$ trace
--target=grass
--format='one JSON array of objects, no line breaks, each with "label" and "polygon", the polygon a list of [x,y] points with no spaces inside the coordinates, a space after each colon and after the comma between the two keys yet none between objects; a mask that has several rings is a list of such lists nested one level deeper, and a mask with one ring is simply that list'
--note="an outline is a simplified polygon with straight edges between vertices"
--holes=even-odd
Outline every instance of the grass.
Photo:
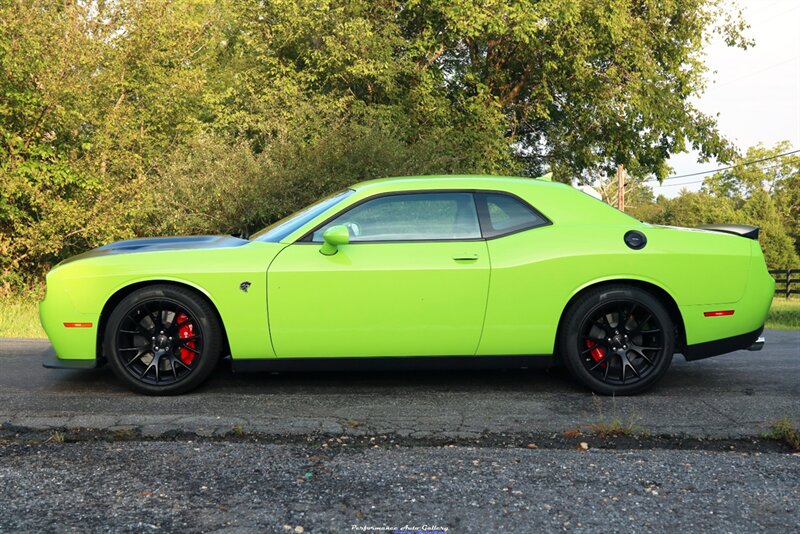
[{"label": "grass", "polygon": [[119,428],[113,430],[112,433],[113,438],[118,441],[128,441],[134,439],[136,435],[132,429],[128,428]]},{"label": "grass", "polygon": [[780,297],[774,299],[766,322],[766,328],[787,330],[792,329],[800,329],[800,298],[794,297],[788,299]]},{"label": "grass", "polygon": [[33,290],[23,293],[0,294],[0,337],[37,338],[42,338],[46,337],[39,321],[38,310],[38,302],[42,295],[37,291]]},{"label": "grass", "polygon": [[771,429],[762,435],[763,438],[775,440],[784,442],[796,451],[800,451],[800,433],[793,425],[792,421],[786,417],[772,422],[770,428]]},{"label": "grass", "polygon": [[590,426],[592,434],[601,438],[618,437],[629,437],[648,434],[643,429],[636,424],[636,419],[632,417],[625,422],[618,418],[614,418],[609,421],[604,420]]},{"label": "grass", "polygon": [[51,435],[44,442],[57,443],[61,444],[65,442],[65,435],[57,431],[55,431],[51,433]]},{"label": "grass", "polygon": [[611,401],[612,415],[610,419],[606,419],[604,408],[604,400],[597,395],[593,395],[593,402],[598,415],[598,422],[590,425],[590,430],[591,434],[603,439],[614,437],[623,437],[646,436],[650,434],[636,423],[640,419],[634,414],[628,414],[624,421],[619,417],[616,402],[616,397],[612,397]]},{"label": "grass", "polygon": [[[29,338],[43,338],[47,336],[39,324],[38,309],[38,302],[42,297],[41,290],[32,289],[23,293],[13,293],[0,295],[0,338],[6,337]],[[783,330],[800,329],[800,297],[793,297],[789,299],[780,297],[774,299],[766,322],[766,328]]]}]

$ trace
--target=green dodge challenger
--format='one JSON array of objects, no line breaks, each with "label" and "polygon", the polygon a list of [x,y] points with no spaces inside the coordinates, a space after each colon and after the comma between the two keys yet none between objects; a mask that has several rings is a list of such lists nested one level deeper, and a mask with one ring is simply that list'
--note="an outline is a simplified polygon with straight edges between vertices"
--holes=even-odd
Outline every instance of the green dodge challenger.
[{"label": "green dodge challenger", "polygon": [[146,394],[177,394],[193,389],[206,380],[221,358],[229,355],[234,369],[278,370],[411,365],[416,368],[449,366],[534,367],[563,363],[580,383],[600,394],[635,394],[652,386],[666,373],[675,352],[693,360],[741,349],[760,349],[764,342],[760,335],[775,291],[753,226],[719,225],[696,230],[644,224],[570,186],[538,179],[479,176],[393,178],[364,182],[322,200],[258,232],[248,240],[223,235],[136,239],[109,244],[63,261],[47,274],[47,295],[40,305],[41,321],[53,345],[44,366],[76,369],[109,363],[117,376],[131,388]]}]

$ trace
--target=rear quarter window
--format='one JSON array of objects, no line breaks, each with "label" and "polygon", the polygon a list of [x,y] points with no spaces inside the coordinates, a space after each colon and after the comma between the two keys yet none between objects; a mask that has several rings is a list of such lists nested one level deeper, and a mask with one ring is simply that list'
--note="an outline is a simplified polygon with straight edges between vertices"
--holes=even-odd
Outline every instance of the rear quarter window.
[{"label": "rear quarter window", "polygon": [[498,193],[481,193],[479,197],[479,206],[484,212],[484,224],[483,233],[484,237],[495,237],[508,234],[549,224],[548,220],[529,205],[523,201],[510,195]]}]

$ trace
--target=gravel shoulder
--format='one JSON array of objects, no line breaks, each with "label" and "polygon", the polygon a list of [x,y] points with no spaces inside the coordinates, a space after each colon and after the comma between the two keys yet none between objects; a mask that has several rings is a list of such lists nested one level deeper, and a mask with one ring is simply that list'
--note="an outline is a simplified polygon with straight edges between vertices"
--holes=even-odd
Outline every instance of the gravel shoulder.
[{"label": "gravel shoulder", "polygon": [[739,532],[795,530],[800,518],[800,458],[793,455],[696,451],[588,451],[455,447],[350,447],[333,442],[328,446],[312,446],[217,442],[170,442],[156,441],[26,445],[17,443],[0,446],[0,531],[80,531],[153,532],[160,531],[301,532],[352,532],[359,528],[445,527],[451,532],[527,532],[536,531],[615,532]]}]

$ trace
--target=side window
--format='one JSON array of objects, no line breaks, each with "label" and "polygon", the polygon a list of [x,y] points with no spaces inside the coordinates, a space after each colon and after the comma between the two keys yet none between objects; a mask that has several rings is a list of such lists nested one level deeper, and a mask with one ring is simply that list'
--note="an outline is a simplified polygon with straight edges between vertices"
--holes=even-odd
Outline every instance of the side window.
[{"label": "side window", "polygon": [[443,240],[480,239],[481,235],[476,208],[472,193],[464,192],[434,192],[428,193],[398,194],[383,196],[362,203],[340,215],[314,232],[312,238],[312,242],[323,242],[322,234],[329,226],[344,225],[349,229],[351,242],[377,241],[418,241]]},{"label": "side window", "polygon": [[515,197],[503,194],[486,193],[480,195],[479,202],[485,211],[484,222],[484,237],[492,237],[512,233],[516,231],[537,227],[548,223],[548,221],[529,206]]}]

